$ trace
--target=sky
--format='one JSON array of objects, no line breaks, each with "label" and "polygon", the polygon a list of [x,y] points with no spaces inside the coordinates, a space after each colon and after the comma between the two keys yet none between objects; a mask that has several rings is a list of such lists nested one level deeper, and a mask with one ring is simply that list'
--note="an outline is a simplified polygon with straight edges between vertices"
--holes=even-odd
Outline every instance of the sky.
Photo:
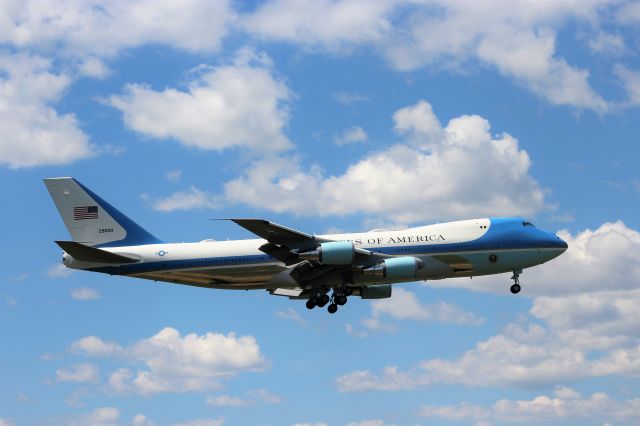
[{"label": "sky", "polygon": [[[2,235],[0,293],[0,425],[380,426],[565,424],[570,425],[640,425],[640,270],[636,256],[640,249],[640,2],[605,0],[529,1],[275,0],[263,2],[41,1],[0,1],[0,174]],[[391,299],[372,301],[353,298],[334,315],[265,292],[212,290],[66,270],[61,264],[61,250],[52,242],[69,238],[41,179],[71,175],[166,242],[252,238],[249,232],[219,217],[261,217],[308,233],[355,232],[481,217],[522,216],[569,242],[563,256],[521,274],[522,293],[511,295],[509,274],[396,285]]]}]

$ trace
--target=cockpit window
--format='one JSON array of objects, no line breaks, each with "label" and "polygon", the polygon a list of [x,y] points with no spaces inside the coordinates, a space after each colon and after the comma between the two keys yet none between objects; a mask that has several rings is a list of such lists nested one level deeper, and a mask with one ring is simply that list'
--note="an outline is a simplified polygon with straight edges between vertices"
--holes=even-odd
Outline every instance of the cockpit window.
[{"label": "cockpit window", "polygon": [[536,226],[532,223],[528,221],[523,221],[522,224],[524,226],[529,226],[534,227]]}]

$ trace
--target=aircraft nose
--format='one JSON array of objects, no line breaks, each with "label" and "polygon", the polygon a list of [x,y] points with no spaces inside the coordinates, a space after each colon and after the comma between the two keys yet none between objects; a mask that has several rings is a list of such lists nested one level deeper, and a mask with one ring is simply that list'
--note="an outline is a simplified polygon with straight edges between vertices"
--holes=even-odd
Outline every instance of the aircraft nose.
[{"label": "aircraft nose", "polygon": [[556,235],[549,232],[545,232],[545,235],[543,239],[543,246],[556,249],[562,250],[561,253],[565,251],[569,246],[566,241]]},{"label": "aircraft nose", "polygon": [[538,238],[538,242],[539,252],[545,261],[552,259],[560,255],[566,251],[568,247],[568,243],[556,235],[548,232],[543,231]]},{"label": "aircraft nose", "polygon": [[568,249],[568,245],[566,241],[562,240],[561,238],[556,235],[554,235],[557,239],[557,247],[563,250],[563,252],[567,250]]}]

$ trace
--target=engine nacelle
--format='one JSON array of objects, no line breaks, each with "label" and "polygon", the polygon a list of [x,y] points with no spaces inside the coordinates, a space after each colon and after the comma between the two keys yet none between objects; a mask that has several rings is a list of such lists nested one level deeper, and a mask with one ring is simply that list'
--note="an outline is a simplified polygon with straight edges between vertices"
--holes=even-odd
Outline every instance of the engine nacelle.
[{"label": "engine nacelle", "polygon": [[299,253],[299,258],[317,261],[322,264],[333,265],[348,265],[353,263],[355,252],[354,242],[342,241],[334,242],[321,243],[316,250],[307,252]]},{"label": "engine nacelle", "polygon": [[399,257],[387,259],[373,266],[363,269],[363,274],[370,276],[379,277],[387,279],[408,279],[415,278],[418,270],[424,268],[424,263],[418,258],[406,256],[408,257]]},{"label": "engine nacelle", "polygon": [[381,285],[376,285],[362,286],[360,289],[360,295],[362,299],[379,299],[390,298],[392,294],[392,286],[389,284],[383,284]]}]

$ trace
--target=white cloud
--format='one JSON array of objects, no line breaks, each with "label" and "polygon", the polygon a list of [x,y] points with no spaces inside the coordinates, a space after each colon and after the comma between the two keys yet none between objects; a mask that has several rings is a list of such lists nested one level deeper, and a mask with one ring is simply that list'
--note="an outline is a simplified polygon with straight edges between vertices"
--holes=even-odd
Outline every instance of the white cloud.
[{"label": "white cloud", "polygon": [[358,370],[339,376],[336,380],[337,387],[339,391],[344,393],[372,391],[398,391],[411,389],[429,384],[429,379],[423,374],[415,374],[415,372],[401,372],[397,366],[384,367],[383,375],[379,376],[373,374],[367,370]]},{"label": "white cloud", "polygon": [[619,22],[623,24],[632,25],[640,23],[640,5],[636,2],[628,2],[622,4],[620,8],[617,10],[616,17]]},{"label": "white cloud", "polygon": [[626,103],[629,105],[640,105],[640,72],[633,71],[620,64],[616,64],[614,68],[614,73],[621,82],[627,93],[627,98]]},{"label": "white cloud", "polygon": [[110,356],[119,354],[124,350],[121,346],[114,342],[107,342],[95,336],[87,336],[72,343],[70,347],[70,352],[79,353],[84,355],[97,357]]},{"label": "white cloud", "polygon": [[279,311],[276,312],[276,316],[277,316],[282,319],[292,320],[293,321],[303,326],[307,325],[306,319],[305,321],[296,310],[292,308],[287,308],[287,309]]},{"label": "white cloud", "polygon": [[115,393],[128,393],[133,392],[145,395],[172,392],[199,392],[218,389],[221,385],[219,381],[232,377],[241,371],[263,371],[268,365],[254,338],[250,336],[237,337],[232,333],[227,334],[207,333],[201,336],[194,333],[183,336],[175,329],[166,327],[150,338],[144,339],[125,347],[91,336],[78,340],[71,345],[72,351],[91,356],[105,356],[122,358],[132,363],[143,364],[146,368],[138,369],[135,373],[127,368],[121,368],[112,373],[108,381],[108,389]]},{"label": "white cloud", "polygon": [[87,300],[96,300],[100,299],[100,294],[98,290],[93,289],[86,287],[82,287],[80,288],[74,289],[71,291],[71,295],[74,299],[86,301]]},{"label": "white cloud", "polygon": [[80,130],[74,114],[59,114],[52,106],[59,99],[70,84],[70,78],[64,74],[54,74],[50,72],[51,64],[48,60],[38,57],[21,54],[10,55],[0,51],[0,126],[2,133],[0,140],[0,164],[13,169],[46,165],[64,165],[93,155],[87,136]]},{"label": "white cloud", "polygon": [[174,183],[180,180],[181,177],[183,172],[181,169],[176,169],[174,170],[170,170],[165,173],[165,177],[169,182],[173,182]]},{"label": "white cloud", "polygon": [[0,299],[5,301],[9,306],[17,306],[17,300],[14,298],[10,296],[0,293]]},{"label": "white cloud", "polygon": [[603,1],[599,0],[575,2],[522,2],[515,8],[505,1],[483,2],[436,0],[423,3],[395,1],[362,2],[357,0],[303,2],[288,0],[267,2],[252,13],[241,17],[240,26],[256,36],[270,40],[286,41],[307,47],[343,52],[354,46],[370,46],[382,53],[399,70],[411,70],[425,66],[440,68],[468,69],[468,64],[476,62],[493,68],[554,104],[567,105],[603,112],[609,106],[589,85],[587,71],[572,66],[556,53],[556,34],[567,21],[597,22]]},{"label": "white cloud", "polygon": [[224,424],[224,418],[219,418],[217,419],[198,419],[181,422],[173,424],[173,426],[220,426]]},{"label": "white cloud", "polygon": [[221,40],[226,33],[228,24],[235,18],[228,1],[175,3],[146,0],[135,2],[122,1],[105,3],[95,0],[85,1],[74,1],[54,4],[35,1],[5,1],[0,4],[0,42],[12,44],[19,48],[33,48],[48,51],[60,50],[62,55],[83,56],[113,56],[123,49],[155,43],[196,52],[213,52],[219,50]]},{"label": "white cloud", "polygon": [[608,32],[600,31],[594,36],[590,35],[588,41],[588,45],[592,52],[610,56],[619,56],[623,54],[626,49],[623,37],[618,34],[606,33]]},{"label": "white cloud", "polygon": [[218,151],[233,147],[244,147],[260,152],[280,151],[290,147],[291,143],[283,132],[288,120],[289,113],[286,103],[292,96],[285,83],[274,77],[270,65],[270,59],[249,49],[243,49],[238,52],[233,64],[214,68],[203,66],[193,71],[194,76],[184,91],[174,88],[157,91],[143,85],[130,84],[125,87],[124,94],[111,96],[107,102],[123,113],[125,125],[144,135],[161,139],[174,139],[187,146]]},{"label": "white cloud", "polygon": [[11,420],[4,418],[0,418],[0,426],[14,426],[14,424]]},{"label": "white cloud", "polygon": [[74,416],[68,423],[69,426],[117,426],[119,423],[119,419],[120,413],[118,409],[113,407],[104,407],[95,409],[89,413],[81,415]]},{"label": "white cloud", "polygon": [[485,420],[505,422],[541,422],[583,419],[597,420],[631,420],[640,418],[640,399],[623,400],[623,401],[611,399],[606,393],[600,392],[593,393],[589,398],[583,398],[579,393],[567,388],[562,388],[555,391],[555,396],[541,395],[529,400],[512,400],[502,399],[494,403],[491,407],[487,407],[466,403],[442,406],[430,405],[423,406],[419,412],[422,417],[443,419],[449,421],[476,421]]},{"label": "white cloud", "polygon": [[264,402],[270,404],[279,404],[284,401],[283,397],[263,389],[252,390],[252,391],[248,392],[249,397],[253,398],[257,401]]},{"label": "white cloud", "polygon": [[325,176],[317,166],[305,171],[294,158],[271,158],[253,163],[242,176],[225,184],[225,196],[228,201],[279,212],[327,216],[366,213],[401,222],[450,218],[531,214],[545,208],[543,192],[538,183],[529,175],[530,161],[526,152],[519,149],[517,140],[506,133],[493,138],[489,131],[489,122],[478,116],[461,116],[451,120],[446,127],[441,127],[429,104],[423,101],[400,110],[395,114],[396,130],[405,137],[405,141],[382,151],[373,152],[349,167],[341,176]]},{"label": "white cloud", "polygon": [[176,192],[164,198],[153,201],[153,209],[159,211],[168,212],[180,210],[205,209],[215,209],[219,204],[216,196],[201,190],[193,186],[188,189],[183,191]]},{"label": "white cloud", "polygon": [[372,314],[375,319],[382,315],[386,315],[396,319],[406,320],[429,321],[462,325],[480,325],[485,321],[472,313],[467,312],[457,306],[441,301],[437,303],[428,305],[422,305],[414,293],[399,287],[395,287],[391,298],[387,299],[374,301],[372,304]]},{"label": "white cloud", "polygon": [[64,264],[60,263],[56,263],[56,264],[49,268],[46,274],[51,278],[64,278],[68,277],[74,273],[74,270],[67,268]]},{"label": "white cloud", "polygon": [[217,396],[210,396],[206,398],[206,404],[210,406],[220,406],[241,407],[251,405],[253,401],[237,397],[233,397],[226,395],[221,395]]},{"label": "white cloud", "polygon": [[335,140],[336,145],[342,145],[349,144],[366,142],[368,140],[368,136],[366,132],[359,126],[351,126],[343,131]]},{"label": "white cloud", "polygon": [[145,415],[141,414],[138,414],[133,417],[132,422],[131,421],[132,426],[155,426],[154,422],[149,420]]},{"label": "white cloud", "polygon": [[337,377],[336,383],[340,392],[389,391],[408,390],[435,384],[450,384],[477,387],[515,387],[526,388],[550,386],[559,383],[566,383],[587,378],[610,376],[634,376],[640,374],[640,345],[636,343],[622,347],[602,344],[602,340],[547,330],[535,324],[525,328],[510,324],[502,333],[479,342],[471,349],[454,359],[431,359],[420,362],[419,367],[404,372],[394,366],[385,368],[383,375],[377,375],[368,370],[359,370]]},{"label": "white cloud", "polygon": [[369,96],[356,93],[342,91],[332,93],[332,96],[335,101],[342,105],[350,105],[354,103],[363,102],[370,100]]},{"label": "white cloud", "polygon": [[79,65],[79,71],[80,75],[99,79],[103,79],[110,75],[111,71],[104,61],[98,58],[94,57],[88,57],[83,60]]},{"label": "white cloud", "polygon": [[431,9],[417,12],[409,17],[403,31],[398,31],[385,47],[386,56],[400,69],[414,69],[425,65],[463,68],[463,64],[474,61],[493,67],[502,74],[513,79],[553,104],[566,105],[595,110],[601,112],[606,110],[607,104],[588,84],[588,72],[574,67],[556,55],[556,31],[567,19],[592,20],[597,16],[598,2],[523,2],[514,8],[501,1],[490,2],[436,1]]},{"label": "white cloud", "polygon": [[235,397],[227,395],[208,396],[205,401],[208,406],[218,406],[241,407],[253,405],[257,403],[278,404],[283,403],[283,398],[280,396],[263,389],[248,391],[245,398]]},{"label": "white cloud", "polygon": [[56,380],[59,382],[88,382],[97,383],[99,379],[99,371],[96,365],[89,363],[80,363],[64,368],[56,369]]},{"label": "white cloud", "polygon": [[253,13],[241,17],[239,26],[256,36],[271,40],[285,41],[312,47],[321,47],[335,50],[347,48],[356,44],[381,40],[391,28],[389,21],[385,17],[391,10],[394,2],[386,1],[369,2],[364,0],[332,1],[326,0],[282,0],[266,2]]}]

